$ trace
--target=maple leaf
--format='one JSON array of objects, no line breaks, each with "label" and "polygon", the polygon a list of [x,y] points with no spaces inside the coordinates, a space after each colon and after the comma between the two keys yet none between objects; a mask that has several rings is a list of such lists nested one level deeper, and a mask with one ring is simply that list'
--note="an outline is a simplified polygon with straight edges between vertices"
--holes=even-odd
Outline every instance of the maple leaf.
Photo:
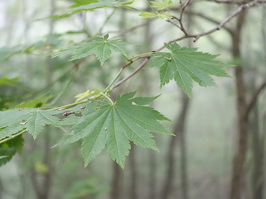
[{"label": "maple leaf", "polygon": [[43,130],[43,128],[46,124],[50,125],[63,129],[62,125],[61,127],[60,119],[57,117],[53,115],[58,114],[58,111],[48,110],[43,110],[37,109],[37,110],[29,114],[28,117],[25,122],[25,126],[27,131],[31,134],[32,134],[33,138],[36,139],[38,134]]},{"label": "maple leaf", "polygon": [[160,13],[156,13],[146,12],[147,11],[143,12],[138,16],[142,16],[144,19],[156,17],[160,17],[162,19],[167,19],[171,20],[172,16],[170,13],[164,12]]},{"label": "maple leaf", "polygon": [[19,79],[19,77],[12,78],[2,77],[0,79],[0,86],[5,85],[9,85],[13,83],[18,81]]},{"label": "maple leaf", "polygon": [[148,67],[160,67],[160,87],[166,84],[171,80],[174,79],[179,87],[191,98],[191,94],[193,85],[193,81],[197,82],[201,86],[216,86],[214,79],[210,76],[212,75],[220,77],[231,77],[220,67],[226,66],[226,64],[214,59],[219,55],[213,55],[196,51],[197,49],[193,48],[189,48],[181,47],[178,44],[175,43],[171,44],[165,44],[165,47],[171,51],[169,52],[160,52],[154,53]]},{"label": "maple leaf", "polygon": [[68,17],[76,13],[84,11],[88,11],[106,7],[111,7],[118,8],[116,7],[126,6],[133,3],[134,1],[135,0],[127,1],[108,0],[100,0],[96,1],[92,0],[85,0],[83,1],[77,4],[77,2],[74,4],[72,9],[70,9],[62,14],[50,16],[53,18],[63,18]]},{"label": "maple leaf", "polygon": [[119,40],[121,39],[109,40],[108,39],[109,35],[108,34],[101,38],[99,37],[89,42],[80,44],[66,49],[61,50],[52,54],[55,57],[59,55],[72,54],[72,56],[70,60],[71,61],[83,58],[88,56],[92,54],[95,54],[97,58],[100,62],[102,64],[109,58],[110,58],[112,51],[120,52],[123,56],[127,57],[127,54],[125,46],[125,45],[130,43]]},{"label": "maple leaf", "polygon": [[175,5],[176,4],[171,1],[167,0],[162,0],[160,1],[151,1],[152,5],[151,7],[156,8],[158,10],[162,10],[171,6]]},{"label": "maple leaf", "polygon": [[17,108],[15,109],[4,111],[0,111],[0,119],[1,117],[0,124],[0,140],[1,140],[7,137],[10,137],[20,131],[24,129],[25,127],[23,124],[27,118],[30,113],[34,112],[34,109],[30,108],[22,109]]},{"label": "maple leaf", "polygon": [[[152,149],[157,150],[155,142],[152,135],[148,132],[154,132],[170,134],[158,121],[161,120],[169,120],[157,111],[149,107],[145,106],[156,98],[134,97],[136,92],[130,92],[132,93],[127,93],[122,96],[118,96],[115,103],[111,104],[105,101],[90,100],[89,102],[72,108],[72,111],[77,111],[83,115],[71,129],[71,133],[63,136],[55,146],[67,144],[75,142],[83,138],[82,147],[82,154],[85,161],[85,166],[98,155],[105,148],[112,159],[116,161],[123,169],[125,160],[125,159],[129,152],[130,146],[130,141],[139,146]],[[81,109],[82,107],[86,109]]]},{"label": "maple leaf", "polygon": [[63,129],[62,125],[66,125],[63,122],[61,123],[60,119],[54,115],[61,113],[59,112],[61,111],[47,110],[42,110],[34,108],[18,108],[14,109],[5,111],[0,111],[0,140],[10,137],[15,134],[25,129],[26,130],[32,135],[35,140],[37,136],[41,131],[46,124],[54,126]]},{"label": "maple leaf", "polygon": [[16,137],[3,143],[0,143],[0,166],[4,165],[6,163],[11,160],[12,157],[17,153],[21,153],[23,145],[23,140],[24,142],[22,135],[20,135]]}]

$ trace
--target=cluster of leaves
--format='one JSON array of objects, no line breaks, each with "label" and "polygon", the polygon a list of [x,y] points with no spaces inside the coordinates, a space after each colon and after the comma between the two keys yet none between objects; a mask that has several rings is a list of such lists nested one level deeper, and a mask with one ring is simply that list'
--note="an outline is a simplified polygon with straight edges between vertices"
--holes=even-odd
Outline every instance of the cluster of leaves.
[{"label": "cluster of leaves", "polygon": [[[75,103],[58,108],[44,110],[33,106],[27,107],[27,103],[21,104],[20,106],[10,110],[0,111],[0,164],[7,162],[16,152],[20,152],[22,144],[22,134],[26,131],[36,138],[46,125],[54,126],[63,130],[70,129],[54,146],[58,146],[73,143],[82,140],[81,149],[82,155],[85,161],[85,166],[105,149],[112,159],[118,163],[121,167],[124,167],[126,157],[129,153],[130,147],[130,142],[142,147],[149,148],[157,150],[156,145],[151,132],[172,134],[160,124],[160,121],[168,119],[157,111],[150,107],[146,106],[158,97],[134,97],[136,92],[127,93],[121,96],[119,94],[114,102],[107,96],[111,86],[119,76],[124,68],[122,68],[114,80],[103,92],[96,89],[82,93],[76,96],[77,100]],[[166,52],[153,52],[149,53],[150,61],[147,67],[160,67],[160,77],[161,87],[174,79],[179,87],[190,97],[192,92],[193,81],[197,82],[200,86],[216,86],[214,79],[210,76],[226,77],[230,77],[222,68],[225,64],[215,59],[218,56],[200,52],[193,48],[186,48],[180,47],[177,43],[163,44],[167,50]],[[128,59],[125,45],[130,44],[119,39],[110,39],[108,34],[102,37],[94,37],[89,41],[85,41],[79,44],[53,52],[53,57],[71,54],[70,61],[81,59],[94,54],[103,66],[106,60],[110,58],[112,52],[118,52],[128,61],[134,58]],[[114,7],[127,6],[134,1],[98,0],[74,0],[75,4],[65,13],[52,17],[66,17],[78,12],[91,10],[106,7]],[[173,5],[172,1],[163,0],[161,1],[151,1],[152,5],[153,13],[148,14],[142,13],[143,17],[147,18],[155,15],[164,18],[170,17],[169,13],[164,10]],[[23,51],[19,50],[5,55],[4,60],[14,54],[27,51],[33,47],[29,46]],[[0,84],[12,83],[13,80],[2,78]],[[37,98],[34,102],[40,102]]]},{"label": "cluster of leaves", "polygon": [[77,45],[64,49],[58,51],[53,53],[53,57],[56,57],[60,55],[64,55],[71,54],[72,56],[70,60],[68,61],[72,61],[86,57],[90,55],[95,54],[97,58],[103,66],[103,63],[109,58],[110,58],[112,51],[115,51],[121,53],[124,57],[128,57],[127,56],[125,45],[130,43],[126,42],[125,42],[119,39],[113,40],[108,40],[109,35],[108,34],[103,37],[104,38],[98,37],[94,38],[92,41],[88,42],[84,42],[78,45]]},{"label": "cluster of leaves", "polygon": [[20,54],[30,54],[37,51],[49,50],[58,46],[61,41],[57,35],[49,35],[45,40],[36,42],[31,44],[23,45],[19,45],[11,47],[4,47],[0,48],[0,62],[8,60],[10,58],[15,55]]},{"label": "cluster of leaves", "polygon": [[76,13],[82,12],[85,11],[91,11],[96,9],[103,8],[107,7],[116,8],[129,5],[133,3],[134,0],[128,1],[107,0],[82,0],[80,1],[78,0],[73,1],[75,2],[73,6],[71,6],[71,8],[65,12],[64,13],[52,16],[52,18],[63,18],[68,17]]},{"label": "cluster of leaves", "polygon": [[152,10],[151,12],[145,11],[140,14],[144,19],[156,17],[160,17],[162,19],[167,19],[171,20],[172,19],[172,15],[169,11],[168,8],[172,7],[173,6],[177,4],[175,3],[170,0],[162,0],[160,1],[153,1],[149,2],[152,4],[150,6]]},{"label": "cluster of leaves", "polygon": [[[157,149],[151,134],[149,132],[165,133],[170,134],[158,121],[168,119],[152,108],[144,106],[153,101],[157,97],[134,97],[134,92],[118,96],[114,104],[108,102],[104,100],[89,100],[86,102],[69,109],[65,112],[56,110],[43,110],[35,108],[22,108],[9,110],[0,112],[0,129],[0,140],[9,138],[25,130],[29,132],[35,139],[46,124],[64,129],[63,126],[72,125],[70,132],[60,139],[56,146],[73,143],[83,139],[82,146],[82,153],[86,165],[100,153],[106,147],[107,153],[122,167],[124,167],[125,158],[128,155],[130,146],[129,141],[133,142],[137,145],[147,148]],[[65,115],[65,118],[60,118],[60,115]]]}]

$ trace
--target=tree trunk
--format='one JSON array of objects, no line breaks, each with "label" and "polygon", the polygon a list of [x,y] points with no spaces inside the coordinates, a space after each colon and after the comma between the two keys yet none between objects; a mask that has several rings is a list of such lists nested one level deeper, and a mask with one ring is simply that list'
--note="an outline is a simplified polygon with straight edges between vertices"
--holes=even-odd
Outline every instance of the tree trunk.
[{"label": "tree trunk", "polygon": [[156,197],[156,160],[155,153],[154,151],[150,151],[149,154],[149,160],[150,158],[149,163],[149,192],[148,199],[155,199]]},{"label": "tree trunk", "polygon": [[[238,125],[238,144],[237,151],[235,155],[233,165],[233,169],[231,185],[231,194],[230,199],[240,199],[241,195],[241,186],[243,179],[243,169],[246,156],[247,147],[248,133],[248,118],[246,114],[247,108],[246,97],[246,93],[244,81],[244,75],[243,68],[239,64],[235,69],[237,97],[237,103]],[[244,10],[238,15],[237,22],[235,30],[232,35],[232,54],[234,59],[237,60],[241,57],[240,53],[240,49],[241,33],[245,18],[246,14],[246,10]]]},{"label": "tree trunk", "polygon": [[251,121],[250,121],[252,128],[252,140],[253,148],[252,146],[253,152],[253,161],[254,165],[252,177],[252,187],[253,199],[263,199],[264,175],[264,138],[265,132],[260,135],[259,126],[259,113],[258,106],[256,105],[253,112],[253,117]]},{"label": "tree trunk", "polygon": [[119,165],[115,162],[113,162],[113,175],[111,187],[110,199],[120,199],[120,186],[121,182],[120,184],[121,178],[121,169]]},{"label": "tree trunk", "polygon": [[[163,185],[163,189],[161,194],[161,198],[163,199],[167,199],[169,198],[172,191],[173,182],[174,176],[174,161],[175,149],[176,143],[179,137],[181,139],[180,142],[185,141],[185,137],[184,132],[186,117],[188,110],[189,105],[189,101],[188,97],[184,94],[183,95],[182,104],[182,108],[180,112],[174,127],[173,132],[176,136],[171,138],[170,143],[168,150],[167,163],[167,171]],[[181,156],[182,161],[185,161],[181,163],[182,177],[182,194],[184,198],[187,197],[187,181],[186,168],[186,156],[185,143],[182,143],[181,145],[182,151],[183,149]]]},{"label": "tree trunk", "polygon": [[137,172],[135,156],[135,146],[132,142],[131,144],[130,161],[130,165],[131,175],[130,179],[131,183],[130,196],[131,199],[137,199]]},{"label": "tree trunk", "polygon": [[[50,194],[51,187],[52,173],[53,172],[50,154],[50,149],[51,145],[50,142],[51,138],[50,133],[50,127],[46,127],[46,134],[44,138],[44,152],[43,163],[48,169],[47,173],[42,174],[42,181],[37,180],[39,175],[38,174],[34,169],[34,167],[31,171],[31,178],[34,188],[36,194],[38,198],[39,199],[48,199]],[[47,60],[47,70],[46,83],[47,85],[51,84],[52,80],[51,77],[53,64],[50,59],[49,57]],[[56,0],[51,0],[50,3],[50,15],[54,15],[56,8]],[[53,34],[54,30],[55,22],[54,20],[51,20],[49,24],[49,35]]]}]

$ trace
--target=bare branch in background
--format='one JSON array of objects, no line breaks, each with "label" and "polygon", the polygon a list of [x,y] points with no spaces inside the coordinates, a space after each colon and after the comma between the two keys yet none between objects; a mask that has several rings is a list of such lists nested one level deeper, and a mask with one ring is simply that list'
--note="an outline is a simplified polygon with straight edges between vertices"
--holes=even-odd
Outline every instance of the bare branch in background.
[{"label": "bare branch in background", "polygon": [[260,94],[266,87],[266,81],[264,81],[254,93],[250,101],[247,106],[246,115],[247,118],[249,114],[255,105]]},{"label": "bare branch in background", "polygon": [[[175,26],[179,27],[182,32],[183,32],[185,36],[181,37],[178,39],[173,40],[168,43],[168,44],[174,42],[187,38],[194,38],[194,42],[196,42],[200,37],[208,35],[216,31],[221,29],[223,27],[232,19],[236,16],[242,11],[246,8],[254,6],[258,3],[266,3],[266,1],[261,1],[255,0],[247,3],[243,4],[242,4],[233,12],[225,19],[220,23],[216,26],[209,30],[208,31],[197,34],[192,34],[188,33],[183,24],[182,18],[185,8],[186,7],[182,7],[181,9],[180,18],[174,17],[172,18],[179,22],[179,25],[175,24]],[[200,15],[206,19],[208,19],[209,18],[201,14]],[[186,1],[189,2],[184,4],[184,5],[188,5],[190,1]],[[170,23],[175,23],[173,22],[172,22]],[[164,48],[163,46],[162,49]],[[160,49],[161,51],[161,48]]]}]

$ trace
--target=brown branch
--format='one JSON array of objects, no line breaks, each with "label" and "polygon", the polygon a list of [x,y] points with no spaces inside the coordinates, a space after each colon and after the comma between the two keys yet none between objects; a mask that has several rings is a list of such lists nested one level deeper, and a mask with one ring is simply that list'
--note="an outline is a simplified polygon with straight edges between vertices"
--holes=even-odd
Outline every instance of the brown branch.
[{"label": "brown branch", "polygon": [[[180,25],[180,29],[182,30],[185,35],[179,38],[170,41],[166,44],[170,44],[184,39],[190,38],[194,38],[194,42],[196,42],[200,37],[208,35],[216,31],[221,29],[223,27],[233,18],[246,8],[253,6],[257,3],[260,2],[265,2],[266,4],[266,0],[254,0],[248,3],[244,4],[241,5],[224,20],[216,26],[208,31],[197,34],[189,34],[185,29],[182,23],[182,19],[184,12],[185,8],[191,3],[191,0],[187,0],[184,4],[181,4],[181,10],[180,17],[178,18],[174,16],[172,18],[178,21]],[[149,56],[145,56],[146,59],[141,63],[139,67],[128,76],[121,80],[117,83],[112,86],[111,89],[113,89],[119,86],[138,72],[146,65],[149,60],[151,56],[150,54]],[[135,61],[140,58],[145,58],[143,57],[139,57],[133,60],[132,60],[127,64],[123,66],[123,69],[127,66],[131,64]],[[164,46],[163,46],[158,49],[151,52],[156,52],[160,51],[166,47]],[[179,26],[170,20],[167,22],[174,23],[177,27]],[[224,28],[230,32],[228,33],[232,33],[232,31],[228,29]],[[213,20],[212,20],[212,22],[219,23]],[[203,15],[206,19],[208,18]]]},{"label": "brown branch", "polygon": [[[220,22],[212,18],[201,13],[195,12],[186,12],[186,14],[190,15],[194,15],[202,18],[203,19],[204,19],[212,23],[219,25],[220,23]],[[223,29],[227,30],[230,34],[232,34],[232,30],[229,28],[225,26],[223,26]]]},{"label": "brown branch", "polygon": [[[248,1],[246,0],[247,1],[243,0],[244,1],[236,0],[208,0],[206,1],[218,3],[233,4],[240,4],[240,5],[244,3],[248,3]],[[259,0],[256,2],[261,3],[266,3],[266,1],[264,0]]]},{"label": "brown branch", "polygon": [[114,31],[116,30],[112,31],[109,31],[103,34],[103,35],[106,34],[115,33],[113,34],[118,34],[117,38],[118,37],[120,37],[128,33],[129,32],[130,32],[141,27],[143,27],[150,23],[157,18],[151,18],[145,21],[145,22],[132,27],[124,30],[120,30]]},{"label": "brown branch", "polygon": [[[200,37],[208,35],[218,30],[219,30],[227,24],[230,20],[236,16],[242,11],[246,8],[253,6],[257,3],[258,3],[258,0],[254,0],[248,3],[244,4],[243,4],[240,6],[233,12],[224,20],[216,26],[208,31],[197,34],[192,34],[188,33],[185,29],[181,28],[183,27],[182,22],[181,20],[175,17],[172,17],[175,19],[179,21],[180,22],[181,30],[182,30],[184,34],[185,35],[181,37],[170,41],[166,44],[170,44],[187,38],[194,38],[194,42],[196,42]],[[158,49],[155,51],[159,51],[165,48],[164,46],[163,46]],[[266,3],[266,1],[260,1],[261,2],[259,3],[264,2]],[[231,31],[228,32],[231,33]]]},{"label": "brown branch", "polygon": [[248,116],[256,104],[258,98],[260,94],[266,87],[266,81],[262,83],[253,95],[249,103],[248,104],[245,116],[248,117]]},{"label": "brown branch", "polygon": [[137,68],[129,75],[112,86],[111,85],[111,89],[113,89],[119,86],[133,76],[143,68],[148,62],[150,57],[146,57],[148,58],[144,58],[146,59],[140,64],[138,68]]}]

